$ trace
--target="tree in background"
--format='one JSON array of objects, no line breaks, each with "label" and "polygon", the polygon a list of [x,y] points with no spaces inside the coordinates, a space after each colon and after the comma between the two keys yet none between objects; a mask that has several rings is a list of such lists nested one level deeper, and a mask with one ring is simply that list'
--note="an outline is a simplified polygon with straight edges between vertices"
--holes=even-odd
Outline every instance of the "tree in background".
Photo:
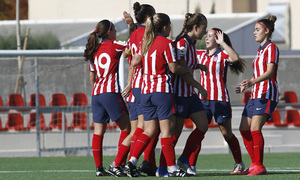
[{"label": "tree in background", "polygon": [[[41,34],[30,35],[28,40],[27,49],[60,49],[60,42],[56,35],[50,32],[45,32]],[[15,34],[11,34],[9,35],[4,35],[6,36],[0,35],[0,49],[17,49],[16,37]],[[23,33],[21,36],[21,44],[24,44],[25,35]]]},{"label": "tree in background", "polygon": [[[16,18],[16,0],[0,0],[0,20],[15,20]],[[20,0],[20,18],[21,20],[26,19],[28,19],[28,0]]]}]

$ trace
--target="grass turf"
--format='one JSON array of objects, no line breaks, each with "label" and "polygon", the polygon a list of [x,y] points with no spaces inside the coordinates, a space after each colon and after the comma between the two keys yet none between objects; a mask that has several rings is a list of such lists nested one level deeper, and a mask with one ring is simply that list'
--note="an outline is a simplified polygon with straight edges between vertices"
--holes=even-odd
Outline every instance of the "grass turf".
[{"label": "grass turf", "polygon": [[[24,179],[28,180],[43,179],[101,179],[113,179],[116,177],[95,177],[95,167],[93,157],[44,157],[40,158],[36,157],[8,158],[0,158],[0,179],[11,180]],[[182,179],[221,179],[268,179],[272,180],[281,179],[300,179],[300,153],[266,153],[264,157],[264,165],[267,167],[268,175],[266,175],[251,177],[236,175],[229,175],[234,165],[233,159],[231,154],[224,154],[200,155],[197,164],[197,176],[195,177],[179,178]],[[114,160],[114,156],[104,156],[104,167],[108,168],[109,164]],[[243,153],[243,160],[246,165],[246,169],[249,166],[250,162],[249,156]],[[164,178],[150,177],[144,177],[145,180],[154,178],[159,180]],[[122,177],[122,179],[129,179],[131,178]],[[159,158],[157,155],[157,163]]]}]

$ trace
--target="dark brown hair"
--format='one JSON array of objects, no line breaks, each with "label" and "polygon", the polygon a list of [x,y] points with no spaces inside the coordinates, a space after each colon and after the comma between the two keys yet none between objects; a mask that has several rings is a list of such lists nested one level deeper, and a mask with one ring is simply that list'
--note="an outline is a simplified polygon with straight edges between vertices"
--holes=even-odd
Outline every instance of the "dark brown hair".
[{"label": "dark brown hair", "polygon": [[199,13],[190,14],[192,13],[186,13],[185,18],[185,19],[182,30],[178,36],[177,36],[175,41],[176,41],[185,33],[192,31],[194,26],[195,25],[199,26],[207,22],[207,21],[206,17],[203,14]]},{"label": "dark brown hair", "polygon": [[135,18],[138,24],[141,24],[145,22],[146,21],[146,17],[149,16],[153,16],[155,14],[155,10],[152,6],[148,4],[142,4],[141,6],[139,2],[135,2],[133,6],[133,7]]},{"label": "dark brown hair", "polygon": [[[239,57],[238,61],[236,61],[229,66],[232,73],[237,74],[235,75],[239,75],[239,74],[244,72],[245,62],[244,60]],[[233,49],[233,47],[229,37],[226,33],[223,33],[224,37],[224,42]],[[216,32],[222,32],[222,30],[218,28],[213,28],[211,29],[215,31]]]},{"label": "dark brown hair", "polygon": [[270,33],[269,31],[269,35],[268,38],[271,38],[273,31],[274,33],[275,27],[275,22],[277,19],[278,18],[274,15],[270,15],[267,19],[261,19],[257,22],[263,24],[268,30],[269,28]]},{"label": "dark brown hair", "polygon": [[109,30],[113,30],[112,29],[114,25],[108,20],[103,20],[99,22],[98,23],[94,31],[89,35],[87,45],[86,43],[86,48],[84,52],[85,61],[93,60],[93,57],[97,50],[99,46],[99,38],[103,38],[107,37],[108,33]]}]

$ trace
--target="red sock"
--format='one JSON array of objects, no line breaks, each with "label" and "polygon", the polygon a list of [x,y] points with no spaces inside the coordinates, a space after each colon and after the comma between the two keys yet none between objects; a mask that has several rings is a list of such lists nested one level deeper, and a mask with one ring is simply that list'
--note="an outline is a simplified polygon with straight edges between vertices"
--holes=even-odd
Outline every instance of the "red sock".
[{"label": "red sock", "polygon": [[253,131],[251,132],[253,139],[253,145],[255,161],[255,164],[261,166],[259,165],[263,165],[263,161],[264,147],[264,139],[261,131]]},{"label": "red sock", "polygon": [[93,134],[92,145],[92,151],[96,167],[103,167],[103,156],[102,152],[103,152],[102,146],[103,142],[103,136],[99,135]]},{"label": "red sock", "polygon": [[146,148],[147,147],[151,140],[149,136],[143,133],[138,137],[138,139],[136,141],[134,149],[132,153],[132,157],[136,157],[135,158],[139,159],[140,156]]},{"label": "red sock", "polygon": [[167,164],[167,166],[171,166],[176,165],[175,160],[175,153],[173,143],[173,138],[169,137],[170,138],[161,138],[161,142],[162,150],[166,160]]},{"label": "red sock", "polygon": [[120,146],[124,140],[130,133],[130,131],[121,131],[119,140],[118,145],[119,148]]},{"label": "red sock", "polygon": [[240,147],[239,142],[235,135],[233,133],[233,135],[230,140],[227,141],[227,142],[229,146],[233,156],[236,163],[240,163],[242,162],[241,151]]},{"label": "red sock", "polygon": [[[121,131],[119,140],[118,144],[118,148],[120,148],[121,145],[124,140],[130,133],[130,131]],[[125,164],[126,162],[127,157],[128,153],[127,153],[125,157],[123,159],[121,163],[121,164]]]},{"label": "red sock", "polygon": [[159,138],[160,132],[159,130],[158,130],[155,137],[152,139],[147,147],[144,151],[144,160],[145,160],[151,163],[151,164],[155,169],[157,168],[155,158],[155,149]]},{"label": "red sock", "polygon": [[205,133],[201,131],[197,128],[189,135],[183,152],[182,155],[187,158],[190,158],[191,154],[195,151],[196,151],[197,147],[202,145],[201,144],[201,143],[204,137]]},{"label": "red sock", "polygon": [[137,128],[134,133],[131,140],[131,144],[129,156],[129,160],[131,158],[133,151],[136,141],[141,134],[142,134],[144,130],[138,127]]},{"label": "red sock", "polygon": [[117,156],[116,157],[114,161],[114,165],[117,166],[123,165],[122,164],[123,160],[126,160],[126,158],[129,152],[130,148],[131,147],[126,146],[122,144],[121,144],[118,150]]},{"label": "red sock", "polygon": [[194,152],[193,151],[189,159],[190,166],[196,166],[196,164],[198,157],[199,154],[201,149],[201,143],[196,149]]},{"label": "red sock", "polygon": [[250,131],[240,131],[241,135],[242,135],[245,147],[246,148],[251,159],[252,165],[255,161],[254,156],[253,141],[252,135]]},{"label": "red sock", "polygon": [[[165,157],[163,153],[163,151],[161,151],[160,160],[159,166],[167,166],[166,158]],[[173,135],[173,146],[175,147],[178,141],[178,137],[179,138],[177,135]]]}]

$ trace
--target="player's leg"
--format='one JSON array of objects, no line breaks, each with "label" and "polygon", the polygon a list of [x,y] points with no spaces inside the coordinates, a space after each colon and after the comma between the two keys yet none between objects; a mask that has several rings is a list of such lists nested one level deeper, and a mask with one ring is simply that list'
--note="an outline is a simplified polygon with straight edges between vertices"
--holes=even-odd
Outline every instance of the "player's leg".
[{"label": "player's leg", "polygon": [[92,97],[92,108],[94,127],[94,132],[92,142],[92,151],[96,167],[96,176],[105,176],[109,174],[103,169],[103,138],[106,131],[106,125],[109,121],[109,117],[105,109],[100,102],[101,102],[103,97],[105,97],[106,96],[100,94]]},{"label": "player's leg", "polygon": [[267,120],[269,117],[269,115],[267,114],[264,114],[260,115],[256,115],[252,116],[252,120],[250,129],[253,140],[253,147],[255,163],[255,168],[248,174],[249,176],[256,175],[266,174],[267,173],[266,169],[263,164],[264,146],[264,138],[261,131],[264,124]]},{"label": "player's leg", "polygon": [[137,177],[138,175],[136,167],[137,165],[138,160],[140,156],[146,148],[150,142],[151,140],[155,135],[158,129],[158,120],[156,119],[151,119],[153,120],[148,120],[144,122],[145,131],[139,136],[137,140],[131,157],[128,162],[125,166],[127,172],[127,176],[132,177]]},{"label": "player's leg", "polygon": [[242,161],[241,151],[239,142],[235,135],[232,132],[231,118],[226,121],[227,122],[219,123],[218,122],[219,128],[220,130],[226,142],[227,142],[233,156],[235,161],[235,166],[231,174],[239,174],[244,171],[245,167],[244,163]]}]

